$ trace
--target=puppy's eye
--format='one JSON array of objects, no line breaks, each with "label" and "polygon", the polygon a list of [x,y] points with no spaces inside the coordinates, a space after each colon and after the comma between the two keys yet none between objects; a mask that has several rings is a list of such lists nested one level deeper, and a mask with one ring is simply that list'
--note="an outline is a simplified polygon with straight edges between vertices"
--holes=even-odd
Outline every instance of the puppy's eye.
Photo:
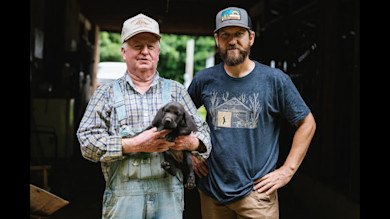
[{"label": "puppy's eye", "polygon": [[179,115],[179,112],[177,111],[174,112],[175,115]]}]

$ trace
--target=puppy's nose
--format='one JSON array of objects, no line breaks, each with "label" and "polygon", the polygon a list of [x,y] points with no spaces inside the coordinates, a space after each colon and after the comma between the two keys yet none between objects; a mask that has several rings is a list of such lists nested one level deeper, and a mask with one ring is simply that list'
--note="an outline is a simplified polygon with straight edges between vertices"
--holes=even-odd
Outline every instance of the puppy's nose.
[{"label": "puppy's nose", "polygon": [[170,118],[166,118],[165,121],[164,121],[166,125],[168,125],[172,123],[172,119]]}]

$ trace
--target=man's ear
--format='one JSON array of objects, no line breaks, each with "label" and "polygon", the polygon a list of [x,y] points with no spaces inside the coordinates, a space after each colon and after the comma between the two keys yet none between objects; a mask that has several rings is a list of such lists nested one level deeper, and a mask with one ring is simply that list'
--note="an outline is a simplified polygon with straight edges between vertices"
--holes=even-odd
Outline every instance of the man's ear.
[{"label": "man's ear", "polygon": [[255,31],[250,31],[250,46],[252,46],[255,40]]},{"label": "man's ear", "polygon": [[121,47],[121,51],[123,60],[126,61],[125,50],[125,49],[122,45]]},{"label": "man's ear", "polygon": [[215,32],[214,37],[216,44],[216,46],[219,47],[218,42],[218,34],[216,33]]}]

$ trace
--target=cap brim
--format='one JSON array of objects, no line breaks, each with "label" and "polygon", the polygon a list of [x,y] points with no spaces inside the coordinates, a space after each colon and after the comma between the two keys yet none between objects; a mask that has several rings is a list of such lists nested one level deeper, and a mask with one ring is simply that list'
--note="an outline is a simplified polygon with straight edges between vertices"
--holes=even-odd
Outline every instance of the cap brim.
[{"label": "cap brim", "polygon": [[138,34],[143,33],[150,33],[154,35],[159,39],[157,40],[161,39],[162,36],[154,32],[145,30],[138,30],[140,31],[136,31],[125,38],[124,38],[122,43],[123,43],[132,37]]},{"label": "cap brim", "polygon": [[251,29],[247,26],[242,24],[232,23],[234,24],[230,23],[226,23],[222,25],[221,26],[214,30],[214,34],[215,33],[220,29],[224,27],[230,26],[232,27],[236,26],[237,27],[242,27],[247,29],[249,30]]}]

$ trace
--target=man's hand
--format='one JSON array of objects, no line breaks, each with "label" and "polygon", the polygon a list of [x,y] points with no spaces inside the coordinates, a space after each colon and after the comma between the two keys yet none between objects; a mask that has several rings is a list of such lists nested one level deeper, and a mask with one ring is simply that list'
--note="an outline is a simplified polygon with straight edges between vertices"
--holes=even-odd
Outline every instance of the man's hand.
[{"label": "man's hand", "polygon": [[134,137],[125,139],[122,139],[122,153],[127,154],[125,153],[144,152],[163,152],[174,146],[176,144],[173,142],[169,142],[165,140],[164,136],[170,132],[172,130],[163,130],[159,132],[158,132],[156,127],[151,128],[153,129],[146,130]]},{"label": "man's hand", "polygon": [[202,177],[207,175],[208,173],[208,166],[206,161],[201,161],[197,158],[194,156],[192,156],[193,164],[195,173],[197,174],[199,178],[203,178]]},{"label": "man's hand", "polygon": [[253,190],[257,190],[260,194],[261,193],[266,191],[266,194],[269,195],[271,194],[278,189],[284,186],[290,181],[294,174],[294,172],[285,167],[282,166],[281,168],[277,169],[274,171],[267,174],[254,182],[255,184]]},{"label": "man's hand", "polygon": [[192,131],[190,135],[180,136],[178,136],[175,140],[174,145],[170,147],[171,149],[178,150],[185,150],[192,151],[196,150],[199,146],[199,139],[195,137],[195,136]]}]

